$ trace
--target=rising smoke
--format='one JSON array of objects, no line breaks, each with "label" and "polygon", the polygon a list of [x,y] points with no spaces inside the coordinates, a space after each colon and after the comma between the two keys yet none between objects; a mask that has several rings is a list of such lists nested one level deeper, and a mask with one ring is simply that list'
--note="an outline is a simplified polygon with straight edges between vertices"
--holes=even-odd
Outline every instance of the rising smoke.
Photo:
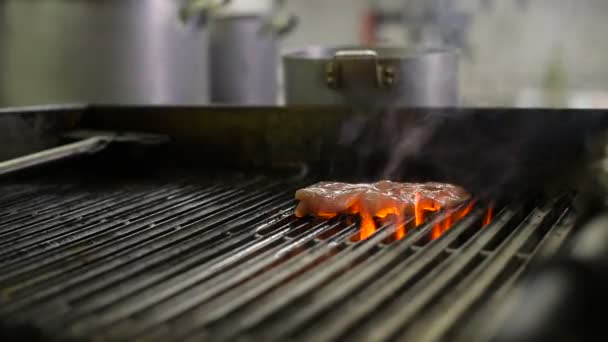
[{"label": "rising smoke", "polygon": [[579,178],[585,155],[585,143],[595,130],[605,127],[606,115],[600,112],[583,112],[542,110],[486,109],[469,110],[459,109],[423,109],[413,110],[402,109],[385,111],[372,115],[362,115],[343,126],[340,142],[342,147],[341,154],[351,155],[353,162],[346,166],[351,172],[355,164],[357,174],[366,179],[384,179],[414,181],[445,181],[461,185],[481,197],[553,189],[558,190],[575,185]]}]

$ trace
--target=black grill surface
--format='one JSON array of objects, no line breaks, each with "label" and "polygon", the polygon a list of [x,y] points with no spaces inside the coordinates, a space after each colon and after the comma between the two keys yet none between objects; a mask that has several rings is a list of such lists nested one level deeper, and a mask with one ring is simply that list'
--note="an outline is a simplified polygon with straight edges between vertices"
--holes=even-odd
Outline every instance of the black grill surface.
[{"label": "black grill surface", "polygon": [[485,209],[482,202],[437,240],[429,240],[432,226],[444,213],[433,215],[425,225],[409,231],[403,240],[393,241],[394,226],[384,226],[370,239],[355,242],[359,224],[341,217],[327,221],[294,218],[293,192],[311,181],[245,176],[208,179],[203,176],[157,180],[93,181],[82,179],[13,180],[0,185],[0,336],[17,339],[170,340],[303,340],[307,341],[344,340],[405,340],[409,341],[474,340],[480,316],[504,297],[536,255],[554,253],[573,228],[574,214],[569,205],[569,197],[503,205],[490,225],[481,227]]}]

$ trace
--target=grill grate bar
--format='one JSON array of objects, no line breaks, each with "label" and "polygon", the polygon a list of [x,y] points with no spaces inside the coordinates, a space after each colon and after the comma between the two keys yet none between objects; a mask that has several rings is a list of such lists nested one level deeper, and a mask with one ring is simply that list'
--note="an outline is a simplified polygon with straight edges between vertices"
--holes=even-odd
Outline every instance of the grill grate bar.
[{"label": "grill grate bar", "polygon": [[[485,294],[479,302],[483,303],[482,307],[478,309],[476,313],[470,313],[466,316],[470,318],[465,322],[461,320],[453,325],[448,336],[455,341],[457,336],[459,341],[470,341],[473,336],[481,337],[482,334],[488,334],[495,333],[500,321],[503,317],[496,315],[496,306],[505,298],[507,293],[513,290],[513,286],[525,269],[525,267],[520,267],[506,280],[501,283],[497,289]],[[542,258],[547,256],[556,251],[558,247],[558,241],[563,241],[567,235],[571,233],[575,224],[575,214],[571,208],[565,208],[562,214],[552,228],[550,232],[537,247],[533,253],[533,258]],[[461,328],[459,332],[455,331],[456,325]],[[492,321],[488,322],[487,317],[492,317]]]},{"label": "grill grate bar", "polygon": [[[54,262],[61,261],[62,266],[67,266],[64,262],[73,260],[78,256],[77,260],[89,260],[90,253],[96,251],[105,244],[112,243],[125,236],[129,231],[125,228],[138,228],[142,222],[151,223],[171,208],[180,207],[205,196],[211,196],[215,190],[211,189],[201,193],[187,192],[174,196],[170,191],[167,195],[171,198],[159,204],[142,208],[138,205],[133,206],[133,210],[140,209],[134,212],[128,210],[121,212],[119,208],[114,212],[108,212],[100,221],[88,226],[83,227],[77,231],[64,243],[60,241],[55,242],[54,248],[36,250],[29,253],[22,254],[18,262],[5,264],[0,269],[0,281],[28,272],[36,270],[47,273],[43,268]],[[68,242],[71,248],[67,251],[62,247]],[[159,198],[164,197],[162,190]]]},{"label": "grill grate bar", "polygon": [[[481,211],[475,209],[471,214],[453,227],[448,234],[428,245],[423,249],[415,253],[379,278],[360,292],[351,296],[347,302],[342,305],[331,308],[330,312],[323,314],[324,319],[314,326],[316,328],[297,332],[297,338],[304,340],[310,339],[311,334],[322,340],[330,340],[335,339],[345,334],[357,324],[360,324],[363,320],[389,300],[393,300],[399,293],[415,284],[420,278],[435,267],[439,261],[445,257],[444,250],[449,245],[472,223],[480,219]],[[427,235],[430,231],[432,224],[426,224],[423,229]]]},{"label": "grill grate bar", "polygon": [[[418,231],[412,232],[407,242],[395,247],[390,254],[391,258],[386,258],[388,253],[380,251],[378,260],[371,257],[365,259],[363,263],[354,268],[347,263],[335,263],[294,284],[290,287],[285,287],[270,296],[260,298],[246,310],[231,318],[237,323],[227,327],[222,327],[225,331],[216,332],[231,338],[230,334],[234,334],[242,330],[246,331],[260,324],[271,315],[282,315],[281,324],[274,326],[270,329],[275,337],[283,336],[288,331],[293,330],[295,326],[313,318],[322,309],[336,304],[338,300],[349,295],[350,291],[367,281],[379,271],[404,253],[410,252],[417,237],[421,237],[426,231],[422,229]],[[283,313],[279,310],[285,309],[289,305],[305,296],[310,296],[317,292],[322,293],[322,300],[316,301],[316,305],[310,305],[310,298],[306,298],[309,304],[307,308],[294,313]],[[330,282],[332,278],[336,278],[330,284],[334,286],[319,289],[319,287]],[[260,325],[260,330],[266,330],[268,326]],[[390,227],[393,231],[397,227]]]},{"label": "grill grate bar", "polygon": [[7,223],[14,227],[13,229],[4,228],[1,236],[6,236],[3,241],[3,245],[11,245],[16,241],[22,240],[27,237],[28,241],[32,235],[45,231],[52,234],[54,228],[63,224],[75,222],[82,218],[95,213],[97,208],[106,205],[116,199],[124,199],[129,192],[123,189],[99,196],[93,193],[79,194],[72,197],[66,196],[67,200],[63,201],[44,211],[36,211],[17,221],[11,221]]},{"label": "grill grate bar", "polygon": [[11,204],[6,206],[0,217],[2,220],[2,227],[8,223],[16,221],[22,218],[34,215],[38,212],[58,207],[62,204],[57,202],[57,200],[64,196],[68,195],[67,191],[58,190],[59,193],[47,194],[32,194],[31,196],[23,197],[19,197]]},{"label": "grill grate bar", "polygon": [[[161,288],[151,289],[150,294],[158,301],[174,296],[171,300],[160,303],[160,307],[165,306],[167,311],[159,309],[158,305],[150,312],[140,312],[138,316],[143,317],[150,313],[160,312],[164,315],[184,309],[175,304],[189,305],[206,300],[229,289],[239,283],[244,281],[277,263],[288,254],[301,250],[303,245],[312,241],[315,236],[334,228],[339,222],[332,223],[321,223],[311,227],[309,231],[294,240],[284,240],[285,235],[294,227],[289,224],[273,234],[266,236],[255,244],[224,259],[222,263],[195,269],[189,274],[180,275],[175,280],[163,285]],[[132,298],[129,305],[124,306],[128,311],[133,311],[139,301],[138,298]],[[130,333],[138,332],[138,326],[132,321],[125,330]],[[245,263],[228,272],[226,268],[232,266],[240,261]],[[142,332],[153,320],[149,319],[144,323],[140,325]],[[272,248],[248,260],[254,253],[260,253],[268,248]],[[200,283],[209,278],[208,282]],[[213,275],[216,278],[210,279]],[[117,327],[116,331],[121,330]]]},{"label": "grill grate bar", "polygon": [[[116,276],[120,273],[115,270],[121,265],[129,263],[133,267],[138,267],[137,261],[154,252],[159,252],[173,245],[178,240],[201,232],[205,225],[195,220],[203,219],[209,222],[217,224],[230,218],[234,212],[231,208],[237,204],[256,202],[265,196],[267,192],[255,192],[251,194],[246,194],[241,191],[228,199],[219,203],[215,202],[213,198],[206,198],[205,206],[194,212],[195,206],[186,211],[185,215],[176,217],[160,224],[149,226],[147,230],[140,231],[130,239],[126,239],[123,243],[109,245],[105,251],[107,254],[91,263],[82,264],[82,270],[76,273],[72,271],[60,274],[51,284],[48,280],[39,287],[25,286],[20,289],[19,301],[15,300],[14,303],[20,303],[15,309],[22,309],[24,304],[31,304],[48,296],[60,293],[65,293],[66,289],[73,287],[82,282],[89,288],[94,285],[85,282],[106,281],[107,278],[94,278],[102,274],[110,271]],[[274,184],[265,190],[270,190],[278,185]],[[176,211],[185,211],[181,205]],[[6,308],[0,308],[0,312],[9,309],[8,305]],[[175,229],[180,225],[186,225],[179,229]]]},{"label": "grill grate bar", "polygon": [[[125,204],[135,201],[145,201],[149,196],[153,196],[163,192],[172,190],[168,189],[150,194],[142,195],[138,193],[130,195],[126,195],[128,191],[120,192],[98,200],[93,200],[84,202],[76,209],[63,212],[58,215],[53,215],[50,220],[39,222],[33,227],[23,226],[30,229],[20,229],[16,232],[12,231],[6,233],[12,233],[10,238],[5,238],[4,245],[10,245],[3,247],[3,252],[0,252],[0,260],[12,259],[13,254],[24,255],[28,250],[35,249],[36,252],[61,245],[61,242],[57,242],[58,239],[69,237],[71,233],[77,232],[83,228],[82,224],[93,223],[97,223],[115,210],[120,210],[125,208]],[[93,216],[101,212],[106,212],[101,215]],[[72,238],[68,238],[68,242],[72,242]],[[79,201],[82,199],[77,199],[73,201]]]},{"label": "grill grate bar", "polygon": [[[262,296],[270,290],[277,288],[287,281],[291,281],[283,291],[270,292],[270,295],[279,297],[283,295],[284,304],[307,292],[317,284],[336,273],[340,273],[368,253],[373,253],[376,248],[376,243],[367,243],[356,248],[340,249],[331,244],[314,246],[319,250],[318,254],[311,254],[307,258],[299,259],[292,265],[279,269],[271,276],[262,278],[254,284],[249,284],[244,288],[237,288],[212,302],[198,308],[190,315],[196,318],[196,325],[202,325],[217,321],[218,319],[230,314],[246,305],[255,306]],[[231,301],[229,306],[225,304],[230,297],[234,297],[239,292],[239,300]],[[330,264],[322,268],[316,268],[320,263],[324,263],[328,257]],[[236,329],[240,328],[241,321],[237,321]],[[306,274],[313,269],[317,271],[310,275]],[[255,304],[250,302],[256,300]]]},{"label": "grill grate bar", "polygon": [[525,203],[503,207],[487,228],[481,224],[487,209],[479,203],[438,239],[430,239],[434,227],[448,218],[449,212],[436,212],[421,226],[410,230],[403,240],[394,240],[395,224],[384,225],[369,239],[357,241],[359,223],[339,216],[327,221],[294,217],[293,191],[301,185],[295,180],[257,178],[222,179],[200,183],[200,178],[179,178],[148,182],[114,179],[110,183],[87,184],[76,180],[0,185],[0,292],[0,327],[8,322],[32,324],[55,337],[108,340],[268,340],[409,340],[442,341],[460,337],[474,340],[490,305],[500,305],[500,295],[509,292],[532,261],[555,252],[573,230],[575,216],[569,196],[545,202],[541,207]]},{"label": "grill grate bar", "polygon": [[15,184],[5,183],[0,185],[1,190],[2,188],[2,192],[0,192],[0,200],[2,204],[0,204],[0,208],[14,200],[29,195],[33,197],[41,192],[45,190],[43,186],[24,186],[20,184]]},{"label": "grill grate bar", "polygon": [[[0,224],[0,227],[11,226],[21,228],[26,228],[36,224],[43,224],[46,219],[52,219],[82,208],[86,208],[87,204],[94,203],[108,197],[113,197],[118,198],[123,194],[128,193],[123,189],[115,189],[111,191],[101,193],[102,198],[97,198],[101,194],[93,191],[63,191],[59,193],[54,192],[48,200],[40,205],[36,205],[32,207],[32,203],[29,201],[23,204],[12,207],[11,210],[17,214],[12,219],[4,218]],[[4,227],[2,235],[13,232],[8,230]]]},{"label": "grill grate bar", "polygon": [[[327,244],[315,245],[315,250],[319,250],[319,255],[315,255],[305,260],[297,260],[284,266],[273,275],[268,276],[243,288],[238,288],[227,294],[225,296],[198,308],[194,311],[187,314],[188,319],[180,318],[180,323],[186,323],[171,329],[182,332],[188,332],[188,327],[196,330],[198,326],[210,323],[221,317],[232,322],[232,318],[223,317],[229,312],[240,309],[242,305],[257,305],[257,302],[249,304],[250,299],[262,298],[257,295],[278,287],[282,280],[281,276],[287,277],[291,274],[297,277],[307,274],[301,270],[309,271],[311,263],[320,266],[315,262],[319,256],[335,262],[317,271],[311,276],[322,278],[332,274],[343,271],[346,266],[354,263],[362,257],[371,252],[377,252],[377,245],[384,239],[393,234],[394,228],[390,230],[388,225],[372,238],[355,247],[354,245],[332,252],[335,245],[331,243]],[[229,306],[223,305],[233,297],[235,293],[245,293],[247,296],[240,295],[240,302],[231,301]],[[290,284],[300,284],[300,282],[290,278]],[[297,291],[289,292],[289,297],[297,295]],[[229,339],[229,335],[222,337]],[[279,294],[274,298],[280,298]]]},{"label": "grill grate bar", "polygon": [[[13,229],[8,229],[4,228],[1,234],[2,236],[7,235],[17,235],[20,231],[28,228],[32,225],[39,223],[44,223],[46,219],[51,219],[60,216],[63,212],[71,210],[64,207],[76,203],[81,204],[81,200],[86,198],[88,194],[78,194],[74,197],[65,196],[61,198],[55,197],[50,198],[49,201],[54,201],[42,211],[32,211],[26,214],[20,213],[19,212],[22,208],[13,209],[17,212],[16,217],[10,218],[2,221],[0,227],[13,226]],[[50,214],[44,215],[45,209],[52,212]],[[62,211],[53,211],[56,208],[62,208]]]},{"label": "grill grate bar", "polygon": [[[371,321],[361,325],[356,331],[363,337],[385,339],[395,333],[391,330],[383,331],[374,328],[378,320],[380,325],[384,325],[383,320],[397,323],[390,325],[387,321],[388,328],[401,327],[414,318],[413,312],[417,315],[434,300],[447,291],[452,291],[449,286],[458,282],[456,278],[460,277],[473,267],[477,267],[483,248],[503,229],[509,225],[521,210],[517,208],[507,208],[497,215],[492,226],[482,230],[477,230],[476,235],[461,248],[463,252],[452,253],[436,266],[432,273],[417,282],[408,292],[396,297],[402,302],[408,302],[407,306],[412,305],[412,309],[403,313],[404,317],[396,317],[395,310],[399,310],[398,305],[391,303],[391,309],[382,313],[381,317],[375,317]],[[481,212],[477,212],[477,221],[481,216]],[[354,335],[354,331],[349,335]]]},{"label": "grill grate bar", "polygon": [[[255,233],[244,232],[236,238],[224,234],[215,242],[190,240],[166,253],[158,255],[162,258],[155,258],[153,264],[151,259],[146,260],[146,266],[151,265],[138,273],[133,271],[121,273],[122,279],[112,279],[115,284],[119,282],[119,286],[111,287],[107,285],[101,290],[90,293],[94,289],[88,288],[83,291],[72,293],[64,299],[77,308],[69,313],[61,319],[67,322],[81,319],[87,315],[110,307],[114,313],[119,306],[118,302],[128,300],[134,296],[142,298],[136,302],[140,305],[147,303],[145,299],[155,297],[149,288],[158,283],[176,277],[194,273],[192,268],[202,269],[201,264],[210,267],[221,257],[223,258],[232,251],[250,246],[257,242],[254,237]],[[292,205],[290,200],[289,204],[272,202],[272,207],[281,213],[287,205],[291,209]],[[242,224],[250,223],[255,224],[256,217]],[[96,323],[101,323],[96,314]],[[133,270],[138,270],[143,267],[139,267]]]},{"label": "grill grate bar", "polygon": [[551,226],[549,230],[539,242],[531,253],[527,254],[529,259],[538,258],[545,258],[555,254],[574,230],[576,219],[576,214],[572,208],[564,205],[560,208],[561,213],[556,222]]},{"label": "grill grate bar", "polygon": [[[201,302],[209,299],[209,295],[216,294],[216,291],[210,291],[190,299],[180,295],[177,300],[173,300],[165,305],[161,305],[162,311],[155,309],[146,312],[145,320],[134,324],[120,324],[115,333],[122,334],[126,333],[125,338],[131,338],[133,337],[146,339],[146,335],[157,333],[153,328],[151,332],[146,330],[157,324],[167,321],[171,322],[177,319],[181,320],[179,326],[190,326],[196,323],[189,320],[199,320],[192,315],[205,312],[197,310],[202,306],[209,308]],[[295,272],[300,271],[311,263],[325,255],[326,251],[322,249],[310,249],[298,259],[290,259],[281,266],[294,271]],[[273,273],[264,273],[258,276],[255,280],[270,282],[279,282],[288,280],[292,275],[289,271]],[[250,296],[244,297],[238,296],[239,302],[250,299],[252,291],[258,292],[267,288],[258,287],[256,291],[256,289],[249,291]],[[217,300],[211,299],[210,303],[216,303],[228,304],[223,300]],[[132,335],[134,333],[139,334],[144,332],[144,336]],[[224,290],[224,284],[219,284],[220,288]],[[113,334],[108,336],[110,339],[114,338]],[[161,339],[168,338],[160,336]],[[182,330],[179,334],[185,333]],[[195,293],[187,292],[193,295]]]},{"label": "grill grate bar", "polygon": [[9,187],[2,187],[2,193],[0,193],[0,217],[5,217],[6,215],[14,213],[21,209],[28,210],[46,202],[49,198],[56,199],[58,194],[65,194],[69,190],[74,189],[77,185],[69,184],[71,185],[57,186],[34,186],[28,185]]},{"label": "grill grate bar", "polygon": [[[484,293],[491,290],[499,277],[512,274],[524,264],[523,260],[516,257],[517,251],[521,249],[541,225],[551,226],[554,222],[556,211],[554,205],[548,205],[541,209],[535,209],[528,216],[508,237],[494,253],[489,256],[454,288],[450,289],[449,296],[444,296],[439,305],[435,305],[426,319],[422,317],[418,322],[426,320],[434,322],[432,330],[419,324],[409,329],[409,333],[403,336],[402,340],[440,341],[457,320],[463,316]],[[416,307],[419,302],[421,306],[429,305],[424,296],[429,290],[419,294],[407,304],[407,309],[403,308],[394,313],[388,321],[383,321],[384,325],[374,330],[378,332],[394,334],[403,329],[403,323],[406,317],[412,317],[420,314],[422,307]],[[445,275],[447,270],[443,270],[442,275]],[[515,263],[510,268],[509,263]]]},{"label": "grill grate bar", "polygon": [[[376,280],[397,267],[399,263],[408,262],[413,254],[420,255],[422,247],[413,245],[426,235],[433,223],[424,228],[414,231],[408,235],[408,239],[395,243],[392,249],[383,254],[379,258],[369,265],[363,265],[358,269],[351,270],[351,274],[345,274],[342,279],[337,279],[327,287],[314,291],[323,294],[307,300],[307,303],[313,302],[305,308],[296,312],[283,314],[287,319],[276,320],[271,326],[260,325],[257,333],[271,330],[274,337],[286,337],[310,322],[322,312],[340,306],[342,302],[356,296],[366,285],[371,284]],[[508,222],[513,215],[509,212],[499,214],[500,219]],[[262,322],[254,321],[251,327]],[[399,272],[400,268],[392,272]],[[490,230],[490,234],[496,232]]]}]

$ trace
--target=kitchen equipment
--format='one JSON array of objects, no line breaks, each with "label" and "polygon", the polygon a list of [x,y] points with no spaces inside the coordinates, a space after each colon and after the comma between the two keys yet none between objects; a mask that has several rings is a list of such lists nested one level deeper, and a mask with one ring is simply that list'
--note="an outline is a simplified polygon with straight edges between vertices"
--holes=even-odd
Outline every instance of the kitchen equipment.
[{"label": "kitchen equipment", "polygon": [[77,141],[69,143],[15,158],[10,160],[0,161],[0,176],[6,175],[12,173],[51,163],[89,154],[94,154],[106,148],[109,144],[117,142],[124,142],[148,144],[159,144],[167,141],[169,137],[150,134],[135,133],[133,132],[125,133],[98,131],[77,130],[70,133],[67,137],[77,139]]},{"label": "kitchen equipment", "polygon": [[337,47],[324,47],[316,46],[289,53],[283,56],[285,84],[285,96],[287,104],[347,104],[373,106],[406,106],[423,107],[427,106],[442,107],[457,106],[459,102],[458,90],[459,86],[458,56],[454,51],[438,49],[422,50],[411,50],[395,47],[376,47],[372,48],[351,46]]},{"label": "kitchen equipment", "polygon": [[192,174],[138,172],[133,175],[115,170],[110,178],[101,176],[110,159],[91,164],[71,165],[75,173],[62,169],[42,180],[32,177],[0,185],[2,213],[0,249],[0,327],[0,332],[17,339],[19,328],[48,338],[79,339],[178,341],[186,339],[224,341],[239,339],[322,341],[333,339],[381,341],[408,333],[418,336],[429,335],[448,336],[466,325],[468,314],[485,308],[486,299],[496,291],[510,287],[513,282],[541,250],[550,254],[573,229],[573,216],[566,198],[534,204],[512,203],[497,212],[492,224],[483,227],[486,205],[481,203],[437,240],[430,239],[434,226],[446,220],[444,213],[433,216],[422,226],[409,230],[404,240],[393,239],[395,226],[385,225],[372,238],[357,242],[358,224],[342,218],[324,221],[293,217],[294,190],[316,180],[277,176],[236,175],[199,172]]},{"label": "kitchen equipment", "polygon": [[[510,163],[533,161],[560,175],[585,166],[576,162],[588,138],[607,126],[607,112],[592,110],[448,109],[397,109],[388,113],[360,113],[348,107],[105,107],[85,107],[77,126],[79,130],[143,131],[170,135],[173,143],[161,145],[116,145],[79,158],[0,179],[0,340],[68,339],[153,340],[378,340],[442,341],[446,340],[487,341],[500,332],[500,326],[482,330],[495,315],[487,314],[505,305],[504,294],[512,291],[536,262],[556,255],[576,231],[578,218],[571,186],[542,193],[520,186],[492,193],[455,209],[428,214],[421,226],[406,219],[407,235],[398,240],[394,222],[378,223],[378,231],[367,240],[359,240],[359,220],[339,216],[329,221],[294,217],[294,190],[328,177],[317,171],[338,153],[345,153],[353,164],[360,158],[356,151],[368,145],[370,152],[391,155],[391,141],[376,138],[407,127],[405,123],[435,120],[433,134],[424,142],[438,166],[446,154],[454,153],[458,144],[465,152],[455,156],[471,171],[483,175],[488,188],[492,178],[502,181]],[[374,133],[342,149],[336,149],[342,128]],[[429,167],[403,170],[402,177],[446,179]],[[235,167],[229,159],[267,161],[263,169]],[[488,168],[478,162],[482,150],[492,154],[502,168]],[[559,168],[546,164],[559,158],[568,161]],[[541,124],[533,139],[522,133]],[[276,162],[291,162],[280,170]],[[311,168],[299,168],[298,160]],[[532,176],[521,179],[526,185]]]},{"label": "kitchen equipment", "polygon": [[0,106],[15,106],[78,102],[85,103],[176,104],[203,104],[208,100],[207,45],[207,32],[197,23],[184,24],[179,22],[179,12],[183,2],[171,0],[102,0],[98,1],[78,0],[34,1],[9,0],[0,2],[0,50],[2,54],[0,61]]},{"label": "kitchen equipment", "polygon": [[225,103],[247,105],[271,105],[277,102],[278,93],[277,89],[279,62],[279,45],[281,36],[291,31],[296,25],[295,16],[283,12],[279,8],[265,12],[245,11],[224,9],[212,15],[209,21],[210,49],[211,101],[217,103]]},{"label": "kitchen equipment", "polygon": [[61,146],[38,152],[28,155],[0,162],[0,175],[4,175],[37,166],[77,156],[91,153],[95,153],[105,148],[110,141],[108,138],[100,136],[98,137],[93,137]]},{"label": "kitchen equipment", "polygon": [[18,157],[56,146],[59,143],[62,132],[74,127],[78,122],[81,114],[84,110],[86,106],[78,105],[59,105],[57,106],[42,106],[36,107],[0,109],[0,161]]},{"label": "kitchen equipment", "polygon": [[279,66],[279,29],[274,27],[268,16],[251,14],[253,15],[217,15],[212,17],[209,22],[210,37],[211,91],[211,101],[217,103],[224,103],[250,105],[268,105],[277,103],[277,73]]}]

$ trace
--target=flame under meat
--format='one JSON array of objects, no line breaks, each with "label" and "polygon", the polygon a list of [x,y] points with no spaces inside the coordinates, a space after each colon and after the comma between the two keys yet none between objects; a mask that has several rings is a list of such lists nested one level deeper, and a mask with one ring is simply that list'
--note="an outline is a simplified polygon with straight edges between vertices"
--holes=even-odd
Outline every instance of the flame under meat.
[{"label": "flame under meat", "polygon": [[488,207],[482,223],[483,227],[484,227],[490,224],[493,218],[494,207],[494,203],[490,203],[490,206]]}]

